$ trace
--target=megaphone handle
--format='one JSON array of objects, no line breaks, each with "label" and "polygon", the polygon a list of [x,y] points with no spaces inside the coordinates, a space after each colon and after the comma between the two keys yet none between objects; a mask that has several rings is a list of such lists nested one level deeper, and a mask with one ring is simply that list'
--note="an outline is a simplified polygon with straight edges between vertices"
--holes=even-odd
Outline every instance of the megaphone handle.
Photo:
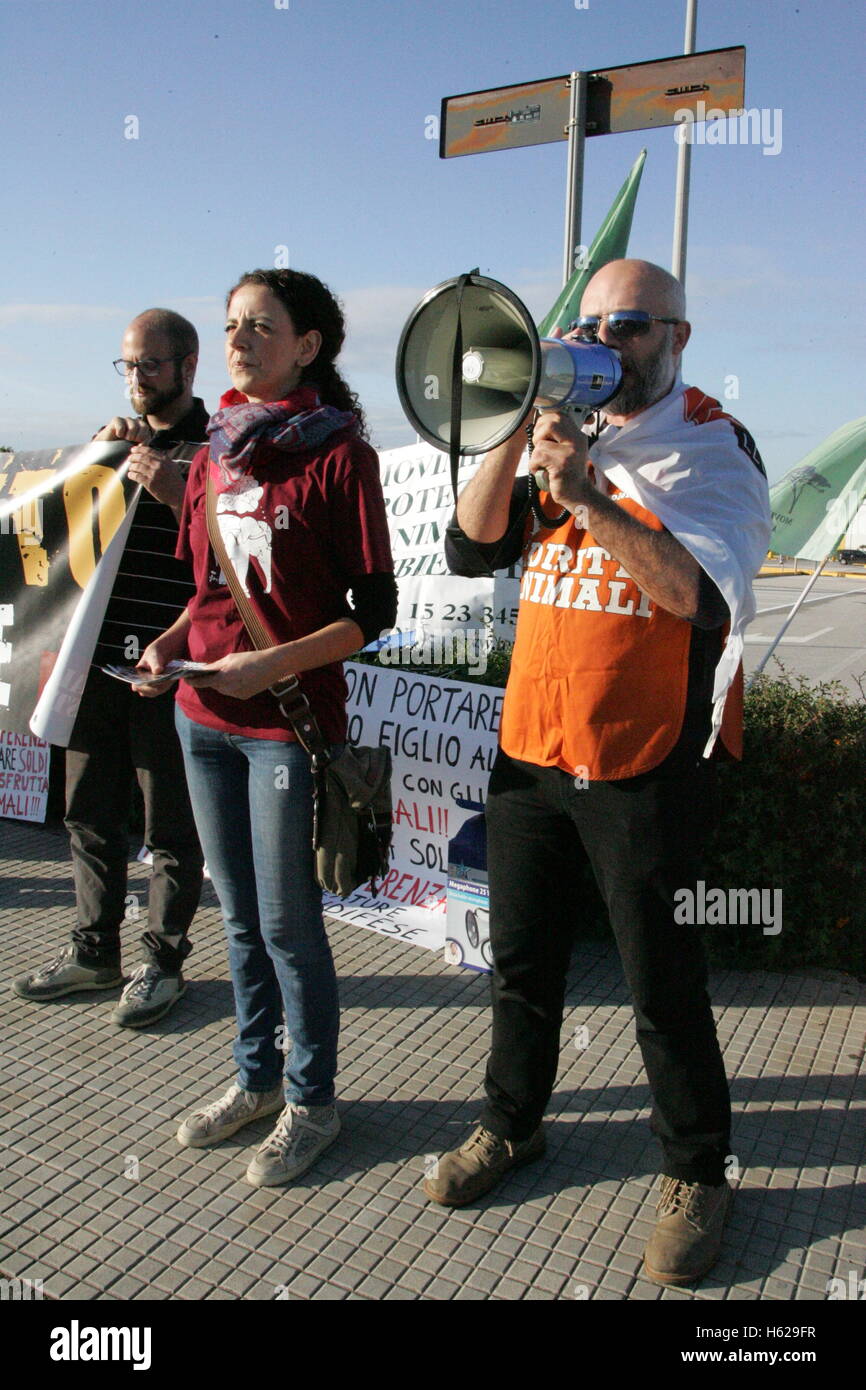
[{"label": "megaphone handle", "polygon": [[[556,529],[570,519],[571,513],[564,508],[558,517],[553,518],[546,515],[541,504],[535,475],[531,471],[528,476],[528,493],[530,506],[535,517],[540,526],[546,529]],[[533,448],[533,434],[534,420],[525,425],[528,442],[528,454],[531,459]]]},{"label": "megaphone handle", "polygon": [[451,397],[449,442],[450,470],[455,508],[457,503],[457,487],[462,438],[462,398],[463,380],[462,369],[463,349],[462,300],[466,286],[478,273],[478,266],[472,271],[459,276],[455,285],[456,318],[455,335],[452,353]]}]

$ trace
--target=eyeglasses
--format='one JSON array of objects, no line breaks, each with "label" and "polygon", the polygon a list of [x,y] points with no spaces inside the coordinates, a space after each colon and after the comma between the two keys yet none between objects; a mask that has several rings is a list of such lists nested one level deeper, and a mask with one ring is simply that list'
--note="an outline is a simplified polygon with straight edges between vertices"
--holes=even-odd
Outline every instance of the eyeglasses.
[{"label": "eyeglasses", "polygon": [[161,366],[168,362],[182,361],[190,353],[170,356],[164,359],[147,358],[140,361],[127,361],[119,358],[112,363],[119,376],[131,376],[135,372],[144,377],[153,377],[157,375]]},{"label": "eyeglasses", "polygon": [[620,341],[625,341],[644,336],[649,332],[653,322],[675,325],[683,321],[670,317],[660,317],[641,310],[620,310],[598,315],[582,316],[571,325],[569,331],[574,333],[581,342],[597,342],[602,320],[606,320],[608,331],[612,337]]}]

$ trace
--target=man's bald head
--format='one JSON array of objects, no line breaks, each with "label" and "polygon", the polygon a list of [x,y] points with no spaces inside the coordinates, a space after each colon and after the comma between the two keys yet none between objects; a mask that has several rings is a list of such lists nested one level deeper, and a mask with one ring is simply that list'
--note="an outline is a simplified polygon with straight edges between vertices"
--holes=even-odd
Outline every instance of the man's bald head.
[{"label": "man's bald head", "polygon": [[658,265],[640,259],[620,259],[609,262],[598,271],[587,284],[581,303],[581,313],[592,314],[620,309],[643,309],[652,314],[684,320],[686,315],[685,293],[682,285],[675,277]]},{"label": "man's bald head", "polygon": [[126,363],[157,362],[159,367],[146,373],[139,371],[131,376],[131,366],[127,366],[129,398],[138,414],[146,416],[155,429],[175,423],[192,408],[193,400],[192,388],[198,359],[198,335],[193,325],[180,314],[163,308],[153,308],[145,311],[132,320],[124,334],[121,346],[121,356]]},{"label": "man's bald head", "polygon": [[199,347],[198,334],[193,324],[176,312],[161,308],[154,308],[144,311],[131,321],[126,332],[138,331],[149,335],[155,334],[165,339],[169,354],[179,357],[198,353]]}]

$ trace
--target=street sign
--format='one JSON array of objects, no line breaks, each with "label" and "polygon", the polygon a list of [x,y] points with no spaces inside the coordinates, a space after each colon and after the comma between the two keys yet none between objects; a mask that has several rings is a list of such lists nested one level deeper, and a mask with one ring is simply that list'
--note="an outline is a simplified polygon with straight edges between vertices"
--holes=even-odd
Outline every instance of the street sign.
[{"label": "street sign", "polygon": [[673,124],[676,113],[687,109],[697,116],[699,102],[703,103],[701,110],[741,110],[744,98],[745,47],[740,46],[607,69],[590,74],[587,103],[586,136],[614,133]]},{"label": "street sign", "polygon": [[440,157],[446,158],[551,142],[566,138],[565,128],[569,117],[570,77],[566,76],[444,98],[441,107],[440,132]]},{"label": "street sign", "polygon": [[[744,97],[745,47],[739,46],[588,72],[586,136],[592,136],[674,124],[675,114],[688,109],[695,118],[700,110],[741,110]],[[440,127],[440,157],[445,158],[514,148],[568,139],[571,75],[448,97],[442,100]]]}]

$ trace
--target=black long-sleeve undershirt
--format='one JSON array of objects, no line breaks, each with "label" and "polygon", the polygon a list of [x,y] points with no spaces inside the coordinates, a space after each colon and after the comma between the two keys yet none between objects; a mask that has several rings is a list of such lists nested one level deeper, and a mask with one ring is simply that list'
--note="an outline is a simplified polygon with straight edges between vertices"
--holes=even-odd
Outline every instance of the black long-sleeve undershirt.
[{"label": "black long-sleeve undershirt", "polygon": [[352,610],[351,617],[364,634],[365,645],[380,637],[383,631],[394,627],[397,613],[397,585],[393,573],[378,572],[352,577],[350,587]]}]

